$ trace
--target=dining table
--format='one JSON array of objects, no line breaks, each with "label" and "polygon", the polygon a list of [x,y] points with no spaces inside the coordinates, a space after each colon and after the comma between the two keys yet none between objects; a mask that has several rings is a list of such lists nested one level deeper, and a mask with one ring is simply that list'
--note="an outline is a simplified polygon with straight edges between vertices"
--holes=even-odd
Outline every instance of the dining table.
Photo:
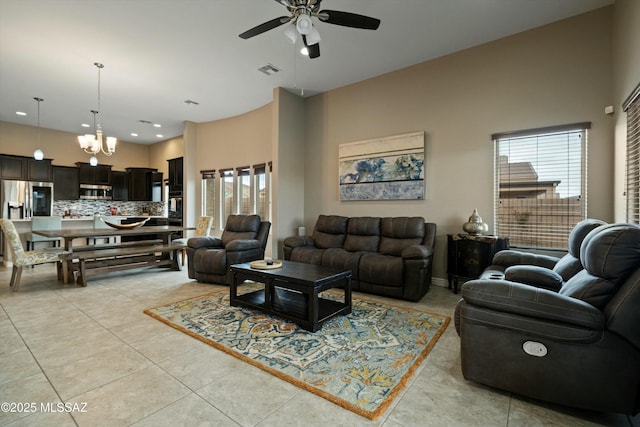
[{"label": "dining table", "polygon": [[[73,243],[75,239],[86,239],[105,238],[129,236],[141,236],[148,235],[153,237],[157,236],[161,236],[162,243],[166,245],[170,243],[172,234],[196,229],[194,227],[190,227],[170,225],[162,225],[158,226],[141,226],[133,228],[95,228],[91,227],[77,228],[68,228],[48,230],[33,230],[32,233],[51,238],[62,238],[64,249],[72,254],[74,249]],[[72,270],[73,256],[67,258],[63,263],[63,279],[65,283],[71,283],[73,280]],[[103,250],[114,250],[114,245],[90,245],[91,249],[95,251]],[[115,249],[119,248],[116,244]]]}]

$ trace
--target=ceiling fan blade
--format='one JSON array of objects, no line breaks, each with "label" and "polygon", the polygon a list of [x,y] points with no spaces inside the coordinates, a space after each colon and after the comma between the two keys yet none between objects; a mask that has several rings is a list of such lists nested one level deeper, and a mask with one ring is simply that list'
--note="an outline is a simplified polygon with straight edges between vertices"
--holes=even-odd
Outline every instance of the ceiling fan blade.
[{"label": "ceiling fan blade", "polygon": [[263,33],[269,30],[273,29],[290,21],[293,17],[284,16],[279,17],[263,23],[246,31],[238,36],[243,39],[247,39]]},{"label": "ceiling fan blade", "polygon": [[323,10],[318,13],[318,17],[321,21],[337,25],[355,28],[363,29],[376,30],[379,26],[381,21],[378,19],[362,15],[347,12],[331,10]]},{"label": "ceiling fan blade", "polygon": [[307,44],[306,35],[302,35],[303,42],[308,51],[308,55],[310,59],[318,58],[320,55],[320,50],[319,43],[313,44],[314,45],[309,45]]}]

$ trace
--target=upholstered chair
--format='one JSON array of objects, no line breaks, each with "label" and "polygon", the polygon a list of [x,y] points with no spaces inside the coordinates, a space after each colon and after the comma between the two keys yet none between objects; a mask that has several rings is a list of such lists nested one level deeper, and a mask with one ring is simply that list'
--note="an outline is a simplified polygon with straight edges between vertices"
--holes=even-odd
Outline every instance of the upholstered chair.
[{"label": "upholstered chair", "polygon": [[[31,220],[31,227],[32,231],[37,230],[57,230],[62,228],[61,216],[34,216]],[[54,248],[60,246],[60,238],[45,237],[31,232],[27,236],[26,240],[27,244],[27,250],[31,250],[35,249],[35,243],[44,242],[53,243]]]},{"label": "upholstered chair", "polygon": [[[211,230],[213,222],[213,217],[209,216],[203,216],[199,217],[193,237],[201,237],[208,236]],[[184,246],[181,252],[181,261],[182,265],[185,265],[185,261],[187,244],[188,238],[180,238],[172,240],[172,244],[180,244]]]},{"label": "upholstered chair", "polygon": [[60,248],[47,248],[28,251],[24,251],[20,237],[12,221],[5,219],[0,219],[0,225],[5,234],[12,257],[13,267],[10,283],[10,287],[13,291],[17,291],[19,287],[23,267],[55,262],[57,265],[57,273],[59,281],[62,277],[62,264],[59,257],[71,253]]},{"label": "upholstered chair", "polygon": [[229,267],[234,264],[263,259],[271,223],[266,221],[262,221],[259,215],[229,215],[223,232],[220,237],[207,236],[203,237],[193,237],[187,240],[188,272],[189,278],[195,279],[201,282],[224,284],[231,284],[231,278]]},{"label": "upholstered chair", "polygon": [[574,226],[568,238],[568,253],[561,258],[557,257],[514,250],[506,250],[500,251],[494,255],[491,265],[482,273],[481,278],[504,279],[533,285],[557,291],[568,280],[583,269],[580,257],[580,251],[584,239],[592,230],[605,224],[605,222],[595,219],[585,219]]},{"label": "upholstered chair", "polygon": [[580,255],[584,268],[567,281],[558,292],[507,280],[478,279],[467,282],[461,288],[461,299],[455,310],[455,325],[460,337],[462,373],[466,379],[511,392],[548,402],[592,410],[635,414],[640,411],[640,263],[640,226],[628,224],[609,224],[596,228],[586,236],[581,246]]}]

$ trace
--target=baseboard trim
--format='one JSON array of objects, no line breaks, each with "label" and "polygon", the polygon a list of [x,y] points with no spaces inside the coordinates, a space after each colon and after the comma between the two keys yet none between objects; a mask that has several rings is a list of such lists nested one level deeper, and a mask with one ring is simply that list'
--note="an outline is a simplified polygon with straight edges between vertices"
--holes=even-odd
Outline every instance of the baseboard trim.
[{"label": "baseboard trim", "polygon": [[449,287],[447,279],[443,278],[432,277],[432,285],[447,288]]}]

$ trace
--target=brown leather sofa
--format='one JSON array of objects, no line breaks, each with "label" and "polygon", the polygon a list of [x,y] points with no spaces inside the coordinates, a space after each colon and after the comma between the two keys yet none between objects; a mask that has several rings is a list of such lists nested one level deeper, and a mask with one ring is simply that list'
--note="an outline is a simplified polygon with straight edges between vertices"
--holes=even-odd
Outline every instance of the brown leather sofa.
[{"label": "brown leather sofa", "polygon": [[435,223],[426,223],[423,217],[348,217],[333,215],[319,215],[312,236],[296,236],[285,238],[283,246],[284,259],[287,260],[351,270],[352,274],[352,290],[371,293],[414,301],[420,300],[427,292],[431,283],[436,227]]},{"label": "brown leather sofa", "polygon": [[455,324],[460,337],[462,373],[466,379],[540,400],[592,410],[635,414],[640,411],[640,293],[640,226],[628,224],[608,224],[596,228],[585,237],[580,249],[580,256],[584,269],[574,275],[556,291],[507,280],[478,279],[467,282],[461,288],[461,299],[455,310]]},{"label": "brown leather sofa", "polygon": [[231,284],[231,278],[229,267],[234,264],[263,259],[271,223],[266,221],[262,221],[259,215],[229,215],[221,237],[192,237],[187,241],[188,271],[189,278],[202,282],[221,284]]}]

